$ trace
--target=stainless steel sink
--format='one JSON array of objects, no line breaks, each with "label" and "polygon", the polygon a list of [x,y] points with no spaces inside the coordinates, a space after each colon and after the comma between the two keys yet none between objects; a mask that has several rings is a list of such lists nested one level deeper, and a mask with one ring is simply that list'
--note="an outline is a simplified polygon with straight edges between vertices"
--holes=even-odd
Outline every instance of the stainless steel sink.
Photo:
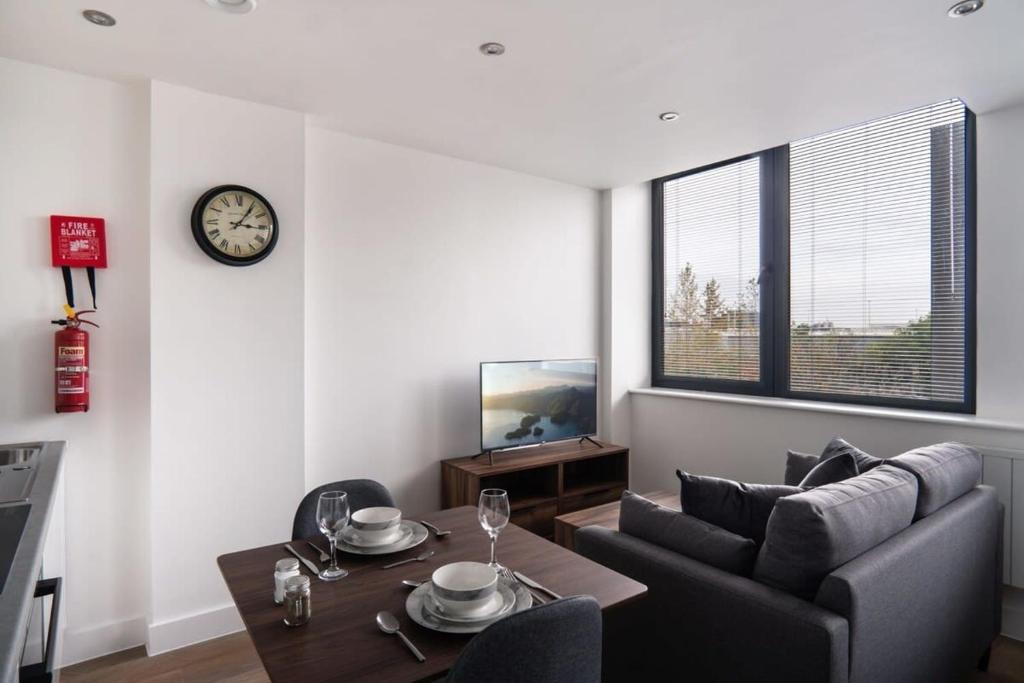
[{"label": "stainless steel sink", "polygon": [[27,463],[37,456],[41,451],[41,444],[18,444],[20,445],[4,447],[0,446],[0,467]]},{"label": "stainless steel sink", "polygon": [[43,444],[35,443],[0,445],[0,503],[7,503],[26,500],[30,494],[37,462],[36,458],[42,449]]}]

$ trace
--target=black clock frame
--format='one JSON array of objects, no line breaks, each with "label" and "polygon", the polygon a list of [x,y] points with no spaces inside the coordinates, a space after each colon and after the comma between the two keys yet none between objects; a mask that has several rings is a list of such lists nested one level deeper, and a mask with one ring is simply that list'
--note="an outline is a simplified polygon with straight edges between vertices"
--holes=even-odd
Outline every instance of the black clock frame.
[{"label": "black clock frame", "polygon": [[[193,237],[204,253],[211,258],[223,264],[237,267],[253,265],[265,259],[274,249],[276,245],[280,228],[276,213],[270,203],[259,193],[247,187],[234,184],[227,184],[214,187],[205,192],[198,200],[194,206],[191,217],[191,222]],[[252,256],[237,257],[223,253],[210,243],[206,235],[203,222],[203,213],[206,206],[216,195],[230,191],[237,191],[247,193],[259,200],[266,208],[272,221],[273,229],[269,242],[260,252]]]}]

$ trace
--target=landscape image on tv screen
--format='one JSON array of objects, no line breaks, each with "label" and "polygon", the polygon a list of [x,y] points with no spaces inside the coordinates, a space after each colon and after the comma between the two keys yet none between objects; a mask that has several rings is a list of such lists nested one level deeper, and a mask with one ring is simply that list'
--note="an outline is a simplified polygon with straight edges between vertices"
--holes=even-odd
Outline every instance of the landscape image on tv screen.
[{"label": "landscape image on tv screen", "polygon": [[596,412],[596,359],[584,360],[530,361],[481,363],[481,451],[487,451],[561,440],[595,434],[597,425]]}]

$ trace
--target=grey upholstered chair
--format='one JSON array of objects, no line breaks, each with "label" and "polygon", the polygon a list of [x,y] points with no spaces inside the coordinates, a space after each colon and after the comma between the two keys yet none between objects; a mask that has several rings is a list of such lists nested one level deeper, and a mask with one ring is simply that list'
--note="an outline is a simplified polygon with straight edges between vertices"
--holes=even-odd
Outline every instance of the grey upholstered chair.
[{"label": "grey upholstered chair", "polygon": [[386,487],[376,481],[367,479],[353,479],[329,483],[318,487],[306,494],[300,503],[294,517],[293,525],[292,540],[317,538],[321,533],[316,520],[316,510],[319,497],[322,492],[336,490],[345,491],[348,495],[348,500],[351,512],[368,507],[384,506],[389,507],[395,506],[394,499]]},{"label": "grey upholstered chair", "polygon": [[602,616],[597,600],[589,596],[576,596],[555,601],[509,616],[496,622],[474,637],[465,647],[446,678],[445,683],[601,683]]}]

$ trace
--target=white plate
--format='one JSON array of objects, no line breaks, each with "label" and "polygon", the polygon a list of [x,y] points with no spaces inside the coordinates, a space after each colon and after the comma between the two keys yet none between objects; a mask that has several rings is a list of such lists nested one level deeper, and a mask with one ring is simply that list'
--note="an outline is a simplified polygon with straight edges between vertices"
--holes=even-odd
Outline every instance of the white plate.
[{"label": "white plate", "polygon": [[423,608],[429,615],[442,621],[457,623],[474,623],[482,621],[489,621],[503,615],[512,609],[515,604],[515,596],[512,590],[503,584],[499,584],[495,592],[487,603],[471,613],[457,614],[446,611],[433,594],[432,590],[427,592],[423,599]]},{"label": "white plate", "polygon": [[462,634],[469,634],[478,633],[492,623],[510,614],[520,612],[530,608],[534,602],[532,596],[525,586],[520,584],[514,589],[510,588],[503,580],[499,580],[499,590],[503,588],[513,595],[513,603],[510,609],[503,612],[497,616],[485,620],[468,623],[447,621],[434,616],[424,608],[424,597],[428,596],[431,588],[430,581],[426,582],[411,592],[407,598],[406,605],[406,612],[414,622],[425,628],[440,632]]},{"label": "white plate", "polygon": [[350,554],[365,555],[385,555],[400,552],[416,546],[424,542],[429,534],[426,528],[418,522],[403,520],[401,524],[403,532],[397,541],[387,545],[368,547],[353,545],[346,540],[344,533],[340,534],[337,546],[339,550]]}]

